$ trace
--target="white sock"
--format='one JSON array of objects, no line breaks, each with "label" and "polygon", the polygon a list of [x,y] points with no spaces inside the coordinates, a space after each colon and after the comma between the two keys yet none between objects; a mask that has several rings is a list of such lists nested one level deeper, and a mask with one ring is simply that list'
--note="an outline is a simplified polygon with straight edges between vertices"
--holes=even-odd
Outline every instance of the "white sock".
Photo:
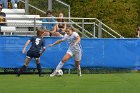
[{"label": "white sock", "polygon": [[77,71],[78,69],[78,74],[81,75],[81,69],[80,64],[78,68]]},{"label": "white sock", "polygon": [[58,70],[62,68],[64,64],[64,63],[61,62],[63,61],[60,61],[56,68],[56,70]]}]

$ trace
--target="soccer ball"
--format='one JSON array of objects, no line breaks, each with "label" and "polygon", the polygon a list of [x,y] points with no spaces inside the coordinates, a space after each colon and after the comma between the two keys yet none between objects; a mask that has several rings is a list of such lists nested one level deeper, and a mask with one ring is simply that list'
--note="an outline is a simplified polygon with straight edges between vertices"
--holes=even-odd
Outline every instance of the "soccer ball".
[{"label": "soccer ball", "polygon": [[58,69],[56,76],[62,76],[63,75],[63,71],[60,69],[59,71]]}]

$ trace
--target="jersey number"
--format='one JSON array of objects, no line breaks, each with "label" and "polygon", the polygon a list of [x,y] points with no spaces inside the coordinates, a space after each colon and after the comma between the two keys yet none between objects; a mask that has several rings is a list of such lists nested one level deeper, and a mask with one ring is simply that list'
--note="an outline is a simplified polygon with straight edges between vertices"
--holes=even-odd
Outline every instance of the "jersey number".
[{"label": "jersey number", "polygon": [[37,46],[38,45],[40,41],[39,37],[38,39],[37,37],[35,42]]}]

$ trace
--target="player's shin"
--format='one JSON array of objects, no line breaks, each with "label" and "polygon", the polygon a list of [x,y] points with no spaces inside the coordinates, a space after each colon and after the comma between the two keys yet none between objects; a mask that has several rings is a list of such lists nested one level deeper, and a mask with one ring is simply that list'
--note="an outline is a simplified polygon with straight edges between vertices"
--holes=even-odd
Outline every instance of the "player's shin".
[{"label": "player's shin", "polygon": [[56,70],[56,71],[61,69],[63,66],[64,64],[61,60],[60,63],[57,65]]},{"label": "player's shin", "polygon": [[21,69],[18,71],[17,76],[21,76],[19,75],[21,74],[26,70],[27,66],[23,65]]},{"label": "player's shin", "polygon": [[81,76],[81,72],[80,61],[75,61],[75,64],[77,71],[78,76]]},{"label": "player's shin", "polygon": [[81,69],[80,64],[77,68],[78,74],[78,76],[82,76],[81,73]]},{"label": "player's shin", "polygon": [[39,75],[39,76],[43,76],[42,73],[42,71],[40,63],[37,64],[37,68]]}]

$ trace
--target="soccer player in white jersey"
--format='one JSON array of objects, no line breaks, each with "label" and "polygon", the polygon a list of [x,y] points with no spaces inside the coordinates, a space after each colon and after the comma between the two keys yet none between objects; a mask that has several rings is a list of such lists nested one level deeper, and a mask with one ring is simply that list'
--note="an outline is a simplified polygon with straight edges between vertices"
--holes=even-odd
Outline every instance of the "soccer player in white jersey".
[{"label": "soccer player in white jersey", "polygon": [[66,29],[66,33],[62,39],[58,40],[52,44],[49,44],[49,46],[53,46],[60,43],[64,41],[67,41],[69,43],[69,47],[66,53],[63,58],[57,66],[55,70],[51,75],[50,73],[50,77],[52,77],[56,75],[58,70],[59,70],[63,67],[64,63],[72,57],[74,57],[75,62],[75,66],[76,66],[78,72],[78,76],[81,76],[81,71],[80,62],[82,54],[82,52],[80,42],[81,39],[77,32],[74,32],[73,28],[70,26],[69,25]]}]

